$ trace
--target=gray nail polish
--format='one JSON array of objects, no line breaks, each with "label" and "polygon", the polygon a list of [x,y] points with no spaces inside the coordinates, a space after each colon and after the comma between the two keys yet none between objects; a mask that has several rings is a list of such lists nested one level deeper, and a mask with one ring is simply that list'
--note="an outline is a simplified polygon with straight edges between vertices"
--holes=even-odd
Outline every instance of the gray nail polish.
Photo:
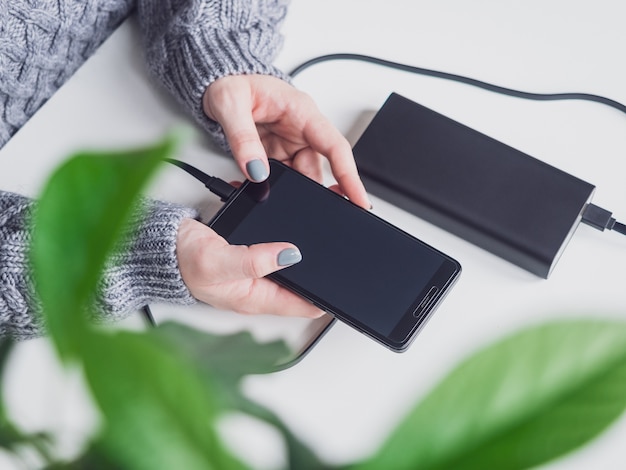
[{"label": "gray nail polish", "polygon": [[299,250],[295,248],[288,248],[281,251],[278,255],[277,260],[277,264],[280,266],[289,266],[297,263],[302,260],[302,256]]},{"label": "gray nail polish", "polygon": [[261,182],[267,179],[269,175],[266,167],[262,160],[258,159],[249,161],[246,165],[246,169],[250,178],[254,182]]}]

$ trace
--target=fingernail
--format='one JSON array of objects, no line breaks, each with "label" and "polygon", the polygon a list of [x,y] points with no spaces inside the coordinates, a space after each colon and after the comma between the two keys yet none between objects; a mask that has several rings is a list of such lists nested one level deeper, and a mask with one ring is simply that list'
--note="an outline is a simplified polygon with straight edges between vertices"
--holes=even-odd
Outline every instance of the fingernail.
[{"label": "fingernail", "polygon": [[263,161],[259,159],[249,161],[246,165],[246,169],[250,178],[254,182],[261,182],[267,179],[268,175],[268,171]]},{"label": "fingernail", "polygon": [[302,260],[302,256],[300,252],[297,248],[288,248],[281,251],[278,255],[277,260],[277,264],[280,266],[289,266],[297,263]]}]

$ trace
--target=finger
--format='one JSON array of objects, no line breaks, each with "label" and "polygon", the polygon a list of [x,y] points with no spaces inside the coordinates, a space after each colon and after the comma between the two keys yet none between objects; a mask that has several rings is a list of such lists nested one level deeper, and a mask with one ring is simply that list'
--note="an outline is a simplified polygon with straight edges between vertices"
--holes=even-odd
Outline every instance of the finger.
[{"label": "finger", "polygon": [[222,127],[234,157],[243,174],[252,181],[257,182],[264,181],[269,175],[269,166],[266,153],[258,132],[252,113],[253,105],[250,87],[238,85],[234,87],[211,89],[208,95],[206,107],[208,107],[211,115]]},{"label": "finger", "polygon": [[304,130],[306,139],[314,150],[326,156],[330,162],[332,173],[343,192],[351,201],[367,210],[372,206],[364,186],[358,174],[352,151],[348,142],[331,123],[322,116],[319,117],[308,123]]},{"label": "finger", "polygon": [[339,185],[338,184],[336,185],[332,185],[327,188],[329,189],[337,194],[345,197],[345,196],[341,189]]},{"label": "finger", "polygon": [[323,185],[322,155],[315,151],[309,147],[307,147],[299,151],[293,159],[293,168],[303,174]]}]

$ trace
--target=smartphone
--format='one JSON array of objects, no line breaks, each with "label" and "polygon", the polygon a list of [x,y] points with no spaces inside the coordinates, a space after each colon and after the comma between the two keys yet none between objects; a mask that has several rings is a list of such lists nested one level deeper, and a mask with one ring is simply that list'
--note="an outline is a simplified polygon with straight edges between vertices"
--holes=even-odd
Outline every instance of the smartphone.
[{"label": "smartphone", "polygon": [[270,275],[271,279],[305,298],[334,317],[396,352],[405,351],[458,278],[462,268],[457,261],[278,161],[270,160],[270,177],[263,183],[245,182],[208,224],[230,243],[248,245],[265,242],[286,241],[295,244],[302,253],[302,261]]}]

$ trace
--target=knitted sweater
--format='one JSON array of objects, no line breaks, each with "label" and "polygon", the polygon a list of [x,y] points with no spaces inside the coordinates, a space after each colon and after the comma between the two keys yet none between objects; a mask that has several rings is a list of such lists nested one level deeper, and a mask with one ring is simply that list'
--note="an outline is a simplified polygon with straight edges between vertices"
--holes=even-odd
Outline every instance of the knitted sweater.
[{"label": "knitted sweater", "polygon": [[[224,75],[258,73],[287,78],[271,64],[282,40],[278,30],[286,11],[285,0],[137,0],[136,4],[131,0],[0,0],[0,147],[4,144],[75,71],[128,15],[136,10],[143,39],[147,65],[152,74],[210,134],[226,150],[227,143],[219,125],[204,115],[201,104],[203,92],[210,83]],[[195,302],[182,280],[177,264],[175,247],[177,231],[182,218],[196,216],[196,210],[160,201],[145,201],[144,216],[130,242],[116,253],[111,268],[107,269],[96,301],[98,313],[105,319],[120,319],[146,303],[165,302],[188,304]],[[0,191],[0,335],[27,338],[42,334],[38,303],[27,263],[29,240],[28,219],[35,202],[16,194]]]}]

